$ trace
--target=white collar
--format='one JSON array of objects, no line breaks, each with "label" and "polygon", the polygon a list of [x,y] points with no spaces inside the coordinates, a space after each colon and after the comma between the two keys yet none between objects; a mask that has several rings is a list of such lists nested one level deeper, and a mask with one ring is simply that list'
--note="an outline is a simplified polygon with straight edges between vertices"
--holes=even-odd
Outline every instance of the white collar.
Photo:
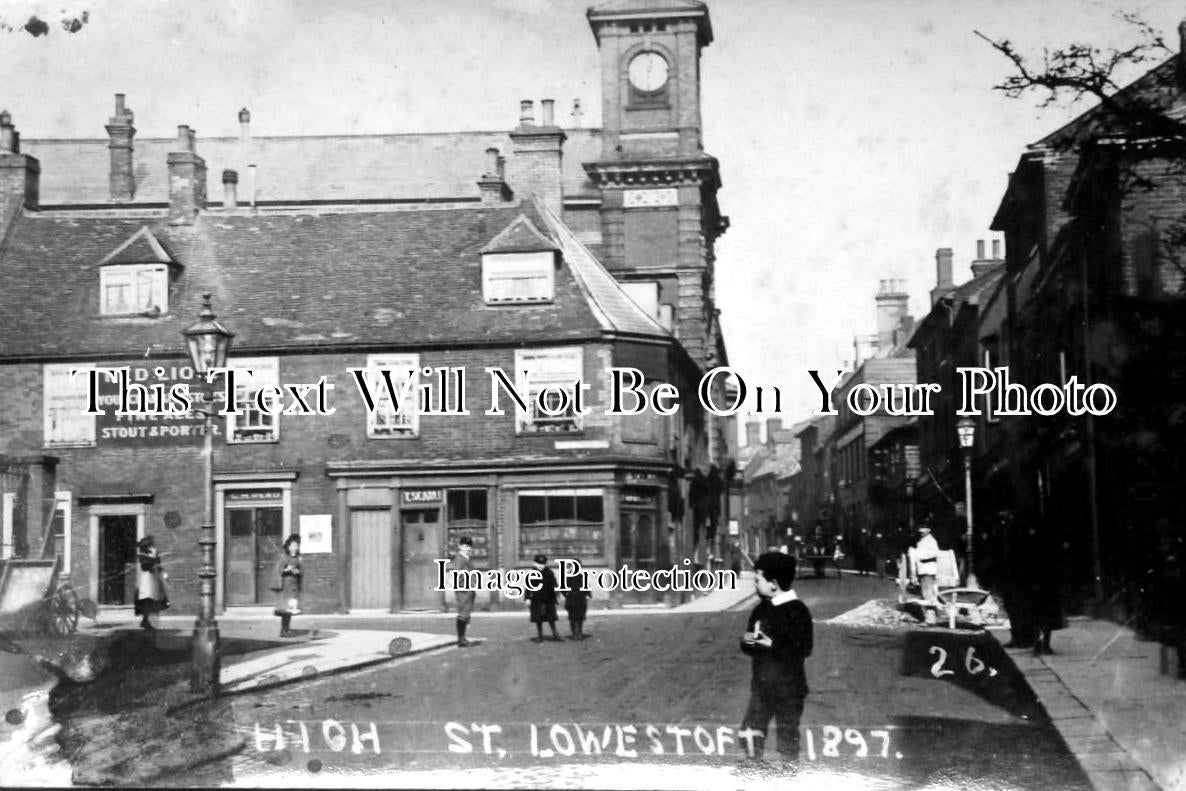
[{"label": "white collar", "polygon": [[778,593],[771,598],[771,602],[773,606],[777,606],[799,599],[793,589],[788,591]]}]

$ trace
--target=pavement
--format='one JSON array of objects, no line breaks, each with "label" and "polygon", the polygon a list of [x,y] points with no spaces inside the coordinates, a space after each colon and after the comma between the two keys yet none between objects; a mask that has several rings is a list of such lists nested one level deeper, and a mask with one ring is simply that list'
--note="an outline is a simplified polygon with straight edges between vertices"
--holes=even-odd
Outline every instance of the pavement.
[{"label": "pavement", "polygon": [[[1186,791],[1186,683],[1175,678],[1172,652],[1166,673],[1166,658],[1159,643],[1138,641],[1132,629],[1107,621],[1071,617],[1066,628],[1055,633],[1054,654],[1037,657],[1027,650],[1007,650],[1097,791]],[[272,641],[268,648],[224,657],[221,675],[223,693],[230,695],[318,677],[425,652],[449,649],[457,644],[455,636],[416,630],[417,621],[441,617],[442,613],[404,614],[301,615],[299,636],[278,645],[276,619],[263,609],[229,613],[218,617],[222,638],[264,639]],[[743,572],[735,590],[717,590],[675,607],[664,605],[630,605],[617,609],[590,611],[590,621],[623,613],[689,613],[747,609],[754,601],[752,572]],[[129,624],[116,612],[84,629],[89,633]],[[193,626],[192,616],[163,617],[161,628],[182,631]],[[478,618],[523,617],[521,611],[476,614]],[[1008,631],[992,630],[1001,637]]]},{"label": "pavement", "polygon": [[1176,679],[1173,651],[1165,663],[1161,644],[1137,640],[1133,630],[1110,621],[1071,617],[1066,628],[1055,632],[1052,641],[1053,655],[1034,656],[1031,651],[1007,649],[1097,791],[1186,791],[1186,681]]}]

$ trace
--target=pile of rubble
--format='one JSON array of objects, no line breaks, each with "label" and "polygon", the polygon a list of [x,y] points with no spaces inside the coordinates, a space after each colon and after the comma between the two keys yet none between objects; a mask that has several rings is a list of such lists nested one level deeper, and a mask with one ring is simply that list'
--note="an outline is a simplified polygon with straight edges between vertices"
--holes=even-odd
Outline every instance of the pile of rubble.
[{"label": "pile of rubble", "polygon": [[[936,612],[934,622],[929,624],[925,622],[923,609],[916,601],[903,605],[891,600],[871,600],[862,605],[823,622],[829,624],[852,627],[904,628],[947,627],[948,620],[941,610]],[[976,617],[970,620],[962,615],[957,621],[962,627],[1008,627],[1008,621],[996,600],[990,596],[976,611]]]},{"label": "pile of rubble", "polygon": [[854,627],[912,628],[920,626],[922,622],[906,612],[899,610],[897,603],[887,600],[871,600],[862,605],[823,622],[829,624]]}]

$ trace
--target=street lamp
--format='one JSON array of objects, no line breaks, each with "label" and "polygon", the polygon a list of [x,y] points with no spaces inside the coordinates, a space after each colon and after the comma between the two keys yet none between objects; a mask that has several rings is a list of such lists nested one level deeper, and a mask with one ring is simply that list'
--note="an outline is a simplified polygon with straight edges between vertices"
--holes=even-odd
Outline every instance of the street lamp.
[{"label": "street lamp", "polygon": [[966,573],[965,586],[971,588],[978,588],[979,586],[973,571],[973,523],[971,466],[976,427],[975,422],[969,417],[964,417],[958,421],[956,426],[959,444],[963,452],[965,479],[966,554]]},{"label": "street lamp", "polygon": [[218,323],[212,309],[210,292],[205,294],[198,322],[182,331],[196,375],[202,383],[202,408],[194,410],[201,412],[204,418],[204,520],[200,542],[203,562],[198,573],[200,581],[200,611],[194,629],[191,686],[191,691],[218,694],[220,661],[219,632],[215,616],[215,549],[216,545],[213,497],[213,419],[216,409],[213,397],[213,387],[206,384],[207,371],[224,366],[234,334]]}]

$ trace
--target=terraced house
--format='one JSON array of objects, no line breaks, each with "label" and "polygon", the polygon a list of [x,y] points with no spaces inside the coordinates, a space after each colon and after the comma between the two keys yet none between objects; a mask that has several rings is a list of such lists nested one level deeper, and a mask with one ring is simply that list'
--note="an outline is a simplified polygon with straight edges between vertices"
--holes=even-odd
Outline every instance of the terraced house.
[{"label": "terraced house", "polygon": [[[126,369],[126,382],[162,393],[194,376],[180,332],[196,321],[207,293],[219,321],[236,334],[228,365],[254,372],[236,378],[236,397],[246,408],[214,421],[213,469],[218,607],[271,605],[272,568],[285,534],[304,536],[305,600],[313,611],[434,609],[446,603],[434,586],[434,559],[448,557],[461,534],[473,536],[478,567],[521,567],[537,552],[578,559],[588,567],[655,567],[702,555],[683,507],[694,472],[726,463],[730,422],[702,410],[694,393],[703,374],[728,362],[713,297],[715,240],[728,226],[717,205],[718,164],[700,145],[699,54],[713,39],[707,8],[686,0],[614,1],[589,10],[588,17],[602,59],[603,129],[559,127],[551,100],[521,102],[519,123],[509,131],[326,137],[253,135],[249,110],[239,111],[239,136],[201,140],[185,125],[173,139],[138,140],[129,103],[119,94],[103,139],[22,141],[7,112],[0,119],[0,385],[8,403],[0,416],[4,557],[58,554],[75,588],[105,608],[131,605],[135,540],[152,533],[165,560],[175,609],[192,609],[197,599],[198,537],[203,510],[203,418],[198,414],[116,415],[121,384],[101,372],[89,393],[87,370]],[[636,368],[649,384],[672,383],[683,396],[676,414],[607,415],[611,366]],[[277,414],[253,396],[281,384],[286,406],[298,390],[333,414]],[[394,402],[380,391],[383,371],[427,395]],[[586,411],[554,408],[579,379]],[[86,413],[92,395],[104,413]]]}]

